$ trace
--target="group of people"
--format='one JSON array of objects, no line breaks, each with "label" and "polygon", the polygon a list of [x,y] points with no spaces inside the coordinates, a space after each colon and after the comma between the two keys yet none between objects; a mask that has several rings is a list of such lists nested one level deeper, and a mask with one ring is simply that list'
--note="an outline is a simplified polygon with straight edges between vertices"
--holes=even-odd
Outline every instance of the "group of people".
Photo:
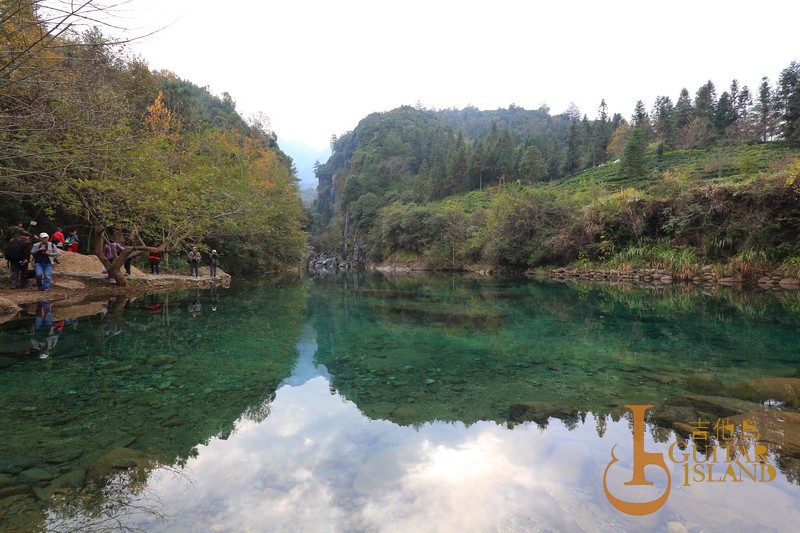
[{"label": "group of people", "polygon": [[[80,240],[75,229],[67,237],[60,226],[52,235],[42,232],[38,234],[38,242],[33,242],[34,236],[19,223],[16,227],[9,228],[5,253],[11,275],[11,289],[27,288],[28,279],[35,277],[38,289],[45,291],[50,290],[52,282],[52,267],[59,262],[58,256],[60,251],[65,250],[77,253]],[[103,254],[111,263],[125,247],[135,245],[129,233],[124,233],[124,246],[111,239],[103,245]],[[188,253],[189,276],[199,277],[199,267],[203,256],[196,245]],[[161,250],[155,248],[150,248],[148,254],[151,274],[160,275]],[[213,249],[209,255],[210,276],[216,279],[219,257],[217,251]],[[131,263],[133,256],[128,256],[124,264],[127,276],[131,274]]]},{"label": "group of people", "polygon": [[[199,277],[199,266],[202,259],[202,255],[197,246],[193,246],[188,254],[189,272],[189,276]],[[210,277],[217,278],[218,254],[216,250],[212,250],[209,257]]]},{"label": "group of people", "polygon": [[[197,246],[193,246],[189,252],[187,259],[189,266],[189,276],[199,277],[199,267],[202,260],[202,255]],[[156,275],[160,274],[160,265],[162,257],[161,252],[156,248],[150,248],[148,252],[148,259],[150,266],[150,273]],[[112,263],[114,259],[125,247],[116,242],[112,239],[104,245],[103,254]],[[210,277],[217,277],[218,258],[218,254],[216,250],[212,250],[209,257],[210,273]],[[131,275],[131,264],[132,256],[128,256],[124,264],[126,275]],[[128,234],[123,234],[124,246],[134,246],[133,242]]]},{"label": "group of people", "polygon": [[[6,246],[4,255],[8,263],[11,276],[11,289],[27,288],[28,279],[34,276],[39,290],[45,291],[50,290],[52,279],[52,266],[58,262],[59,247],[45,231],[38,234],[39,242],[32,243],[32,235],[19,224],[15,230],[10,233],[11,237]],[[28,267],[32,262],[33,270]],[[60,241],[62,250],[64,241]]]}]

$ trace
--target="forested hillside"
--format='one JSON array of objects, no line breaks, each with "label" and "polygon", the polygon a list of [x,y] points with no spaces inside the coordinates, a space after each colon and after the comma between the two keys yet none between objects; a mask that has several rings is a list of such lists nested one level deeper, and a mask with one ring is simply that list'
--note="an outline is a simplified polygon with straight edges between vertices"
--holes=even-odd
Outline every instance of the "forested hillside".
[{"label": "forested hillside", "polygon": [[169,72],[151,72],[144,60],[128,55],[123,45],[109,40],[96,28],[76,31],[79,22],[92,21],[99,6],[91,2],[76,4],[72,12],[49,11],[38,1],[2,0],[0,12],[0,222],[5,226],[21,221],[36,220],[45,232],[59,226],[78,228],[84,244],[91,241],[94,251],[108,238],[129,230],[141,244],[181,253],[192,244],[218,249],[228,270],[273,268],[296,263],[305,253],[304,213],[290,159],[278,148],[276,137],[262,120],[245,121],[237,112],[232,97],[224,92],[221,98]]},{"label": "forested hillside", "polygon": [[332,140],[332,157],[317,169],[319,198],[314,213],[314,244],[325,251],[342,254],[354,262],[418,259],[432,268],[459,268],[471,262],[517,269],[580,262],[589,263],[672,265],[687,272],[709,261],[735,269],[740,262],[751,268],[800,265],[800,215],[797,174],[800,170],[800,64],[793,62],[780,73],[774,85],[767,76],[753,91],[734,80],[721,93],[711,80],[692,93],[684,87],[675,99],[660,95],[649,108],[640,100],[629,119],[610,113],[603,99],[593,119],[573,108],[555,116],[546,108],[527,110],[517,106],[491,111],[405,107],[365,117],[354,130]]}]

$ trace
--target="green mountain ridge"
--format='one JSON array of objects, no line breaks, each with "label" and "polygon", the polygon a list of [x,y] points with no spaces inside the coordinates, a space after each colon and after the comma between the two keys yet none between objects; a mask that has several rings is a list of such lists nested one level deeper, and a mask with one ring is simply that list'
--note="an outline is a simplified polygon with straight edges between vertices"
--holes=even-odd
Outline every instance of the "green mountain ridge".
[{"label": "green mountain ridge", "polygon": [[702,86],[692,100],[685,88],[675,104],[667,97],[658,97],[650,113],[640,101],[629,122],[618,114],[610,117],[603,101],[594,120],[574,113],[550,115],[548,109],[526,110],[517,106],[496,110],[432,110],[407,106],[365,117],[354,130],[334,139],[331,159],[317,167],[319,197],[313,209],[312,242],[319,250],[342,255],[354,264],[410,259],[434,269],[459,269],[472,262],[513,269],[572,264],[666,265],[687,275],[702,264],[719,263],[721,269],[743,277],[776,267],[790,272],[800,262],[797,232],[800,227],[796,179],[800,163],[800,64],[794,62],[782,72],[774,89],[765,78],[756,97],[734,80],[718,99],[712,81]]}]

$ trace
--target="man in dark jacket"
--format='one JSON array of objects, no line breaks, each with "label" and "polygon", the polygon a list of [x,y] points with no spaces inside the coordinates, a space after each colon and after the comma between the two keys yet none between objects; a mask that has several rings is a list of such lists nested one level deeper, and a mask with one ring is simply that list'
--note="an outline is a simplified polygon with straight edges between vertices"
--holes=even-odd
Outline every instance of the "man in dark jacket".
[{"label": "man in dark jacket", "polygon": [[24,274],[28,269],[29,260],[33,244],[27,234],[18,234],[9,244],[9,247],[14,242],[14,249],[20,251],[13,257],[6,257],[9,263],[9,267],[11,276],[11,289],[23,288],[27,288],[27,279]]}]

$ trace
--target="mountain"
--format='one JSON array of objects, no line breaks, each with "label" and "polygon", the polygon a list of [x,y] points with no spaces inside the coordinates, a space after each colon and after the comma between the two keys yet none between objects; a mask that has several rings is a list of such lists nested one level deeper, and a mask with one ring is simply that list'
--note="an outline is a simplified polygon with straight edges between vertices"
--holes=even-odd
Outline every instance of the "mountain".
[{"label": "mountain", "polygon": [[331,154],[330,147],[323,150],[316,149],[301,141],[288,140],[279,138],[278,143],[282,151],[291,157],[296,168],[301,190],[310,189],[315,189],[317,185],[317,180],[314,173],[314,166],[317,161],[323,163],[328,160]]}]

